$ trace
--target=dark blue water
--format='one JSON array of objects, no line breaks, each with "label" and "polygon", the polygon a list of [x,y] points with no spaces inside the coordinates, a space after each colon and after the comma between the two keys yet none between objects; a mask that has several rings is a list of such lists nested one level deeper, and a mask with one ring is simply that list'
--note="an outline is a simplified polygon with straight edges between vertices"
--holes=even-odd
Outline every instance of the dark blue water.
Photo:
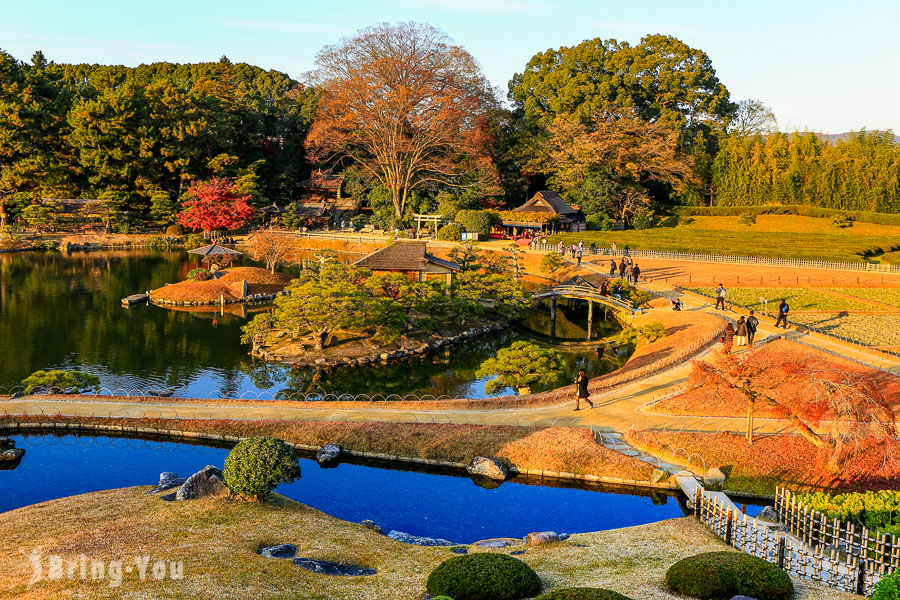
[{"label": "dark blue water", "polygon": [[[492,491],[478,486],[467,477],[380,468],[344,463],[335,468],[323,469],[312,459],[301,459],[303,474],[301,481],[278,488],[279,493],[332,515],[355,523],[370,518],[387,530],[392,529],[464,543],[495,537],[521,537],[532,531],[549,530],[572,533],[613,529],[684,516],[674,497],[656,493],[653,497],[573,488],[532,485],[508,481]],[[157,483],[160,471],[173,471],[184,477],[209,464],[222,468],[228,449],[161,441],[120,438],[40,435],[14,438],[27,453],[16,469],[0,471],[0,512],[53,499],[105,489]]]}]

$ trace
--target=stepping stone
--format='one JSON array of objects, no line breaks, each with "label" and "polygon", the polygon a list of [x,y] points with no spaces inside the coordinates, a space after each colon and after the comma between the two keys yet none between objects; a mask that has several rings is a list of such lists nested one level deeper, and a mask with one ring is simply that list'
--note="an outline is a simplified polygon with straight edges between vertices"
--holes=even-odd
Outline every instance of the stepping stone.
[{"label": "stepping stone", "polygon": [[300,567],[313,572],[333,576],[369,576],[377,574],[375,569],[342,564],[325,561],[317,561],[306,558],[295,558],[293,562]]},{"label": "stepping stone", "polygon": [[526,553],[526,550],[516,550],[518,551],[514,551],[510,552],[510,555],[513,556],[517,556],[522,555]]},{"label": "stepping stone", "polygon": [[456,554],[460,554],[463,555],[468,554],[468,552],[467,548],[463,547],[455,547],[450,549],[450,551]]},{"label": "stepping stone", "polygon": [[508,542],[501,540],[488,540],[487,541],[483,541],[476,544],[480,547],[485,548],[503,548],[508,546]]},{"label": "stepping stone", "polygon": [[263,548],[260,552],[261,556],[268,558],[287,559],[293,559],[295,556],[297,551],[296,547],[290,544],[282,544]]}]

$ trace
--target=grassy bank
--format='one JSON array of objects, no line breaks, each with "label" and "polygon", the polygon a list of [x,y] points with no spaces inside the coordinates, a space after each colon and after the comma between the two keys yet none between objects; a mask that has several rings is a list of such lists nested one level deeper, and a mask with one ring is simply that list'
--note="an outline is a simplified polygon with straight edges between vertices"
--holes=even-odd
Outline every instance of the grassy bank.
[{"label": "grassy bank", "polygon": [[607,248],[614,242],[620,250],[626,246],[632,249],[677,252],[837,261],[864,262],[866,255],[880,255],[900,249],[900,227],[874,224],[858,224],[850,228],[842,229],[831,226],[828,220],[808,217],[767,215],[757,217],[757,223],[751,226],[741,225],[738,217],[690,217],[673,227],[657,227],[652,229],[620,231],[592,231],[552,236],[549,241],[555,243],[562,239],[567,243],[576,243],[582,239],[586,245],[594,244]]},{"label": "grassy bank", "polygon": [[0,423],[21,422],[96,423],[242,437],[268,436],[281,438],[293,444],[319,447],[327,443],[335,443],[353,451],[375,453],[458,463],[466,463],[476,456],[493,456],[520,470],[550,471],[599,476],[638,481],[649,481],[652,467],[648,464],[606,448],[596,443],[590,431],[586,428],[497,426],[371,422],[363,423],[320,421],[240,420],[85,417],[2,416]]},{"label": "grassy bank", "polygon": [[[0,530],[6,532],[0,555],[0,595],[26,600],[53,598],[127,598],[189,600],[197,598],[240,599],[419,599],[424,592],[427,574],[442,561],[455,555],[446,548],[428,548],[399,543],[353,523],[345,522],[277,495],[266,503],[246,504],[228,499],[212,499],[183,502],[165,502],[143,493],[150,486],[103,491],[39,504],[0,514]],[[577,535],[562,543],[528,549],[520,558],[537,571],[546,590],[571,586],[603,586],[637,599],[664,600],[679,598],[664,589],[665,570],[680,559],[701,552],[727,550],[726,546],[695,520],[682,518],[636,527]],[[133,567],[134,557],[151,556],[151,565],[158,560],[183,561],[183,579],[140,579],[136,569],[123,573],[120,587],[109,587],[109,580],[46,579],[29,588],[25,587],[33,572],[30,560],[18,551],[29,552],[40,547],[44,555],[45,575],[49,554],[59,555],[66,565],[70,560],[121,560]],[[257,554],[258,547],[285,542],[295,544],[299,556],[376,568],[379,573],[370,577],[331,577],[302,570],[290,561],[264,558]],[[848,600],[854,597],[796,580],[796,600]],[[514,546],[498,552],[525,548],[520,540],[508,540]]]}]

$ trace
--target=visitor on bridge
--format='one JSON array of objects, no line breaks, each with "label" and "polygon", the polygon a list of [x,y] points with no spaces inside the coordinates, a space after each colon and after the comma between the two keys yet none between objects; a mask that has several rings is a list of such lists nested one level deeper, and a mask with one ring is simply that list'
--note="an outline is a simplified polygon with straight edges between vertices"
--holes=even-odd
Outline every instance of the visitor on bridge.
[{"label": "visitor on bridge", "polygon": [[[601,284],[600,289],[600,295],[605,296],[609,295],[609,280],[604,280]],[[613,268],[613,272],[614,274],[614,270]]]},{"label": "visitor on bridge", "polygon": [[632,268],[631,271],[632,283],[637,284],[640,273],[640,269],[638,265],[635,263]]},{"label": "visitor on bridge", "polygon": [[780,304],[778,308],[778,315],[776,320],[775,327],[778,328],[779,324],[783,324],[784,328],[788,328],[788,323],[787,319],[789,311],[789,306],[786,301],[786,299],[782,299]]},{"label": "visitor on bridge", "polygon": [[725,300],[727,292],[722,283],[720,283],[716,289],[716,303],[714,309],[718,309],[721,307],[722,310],[725,310]]},{"label": "visitor on bridge", "polygon": [[753,310],[750,310],[750,314],[747,320],[747,328],[748,342],[751,346],[754,340],[755,334],[757,330],[759,324],[759,320],[755,315]]},{"label": "visitor on bridge", "polygon": [[589,379],[586,375],[585,369],[581,368],[575,380],[576,390],[576,407],[574,411],[580,410],[580,402],[582,399],[587,402],[591,408],[595,407],[589,399],[588,385]]},{"label": "visitor on bridge", "polygon": [[747,345],[748,337],[748,330],[746,320],[744,316],[741,316],[737,323],[735,338],[735,346],[743,346]]}]

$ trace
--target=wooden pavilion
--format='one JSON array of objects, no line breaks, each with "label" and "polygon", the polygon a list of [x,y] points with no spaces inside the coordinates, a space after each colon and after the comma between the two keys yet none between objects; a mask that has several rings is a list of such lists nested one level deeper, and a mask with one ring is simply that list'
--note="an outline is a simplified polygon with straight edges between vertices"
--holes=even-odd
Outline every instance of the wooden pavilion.
[{"label": "wooden pavilion", "polygon": [[427,243],[423,241],[405,240],[399,240],[358,260],[353,265],[369,269],[375,274],[397,272],[402,273],[412,281],[420,281],[443,280],[448,288],[452,285],[454,274],[461,270],[460,266],[455,263],[438,258],[427,252]]}]

